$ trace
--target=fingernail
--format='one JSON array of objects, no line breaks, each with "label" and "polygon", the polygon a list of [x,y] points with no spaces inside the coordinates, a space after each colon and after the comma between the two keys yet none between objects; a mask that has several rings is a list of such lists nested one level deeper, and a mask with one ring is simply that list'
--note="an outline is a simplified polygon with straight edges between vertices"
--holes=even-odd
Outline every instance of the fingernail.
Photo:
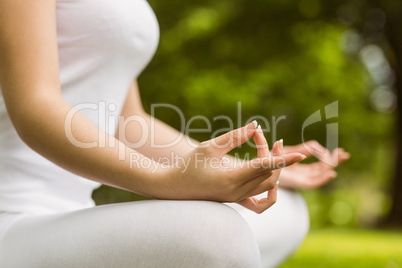
[{"label": "fingernail", "polygon": [[279,142],[282,143],[283,143],[283,139],[280,139]]},{"label": "fingernail", "polygon": [[306,156],[303,154],[301,154],[302,160],[306,159]]},{"label": "fingernail", "polygon": [[255,128],[257,128],[258,124],[256,120],[251,121],[253,122]]},{"label": "fingernail", "polygon": [[256,120],[253,120],[253,121],[249,123],[246,125],[244,126],[248,129],[246,130],[255,131],[253,130],[257,129],[258,124]]},{"label": "fingernail", "polygon": [[261,125],[257,125],[259,126],[256,128],[261,129]]}]

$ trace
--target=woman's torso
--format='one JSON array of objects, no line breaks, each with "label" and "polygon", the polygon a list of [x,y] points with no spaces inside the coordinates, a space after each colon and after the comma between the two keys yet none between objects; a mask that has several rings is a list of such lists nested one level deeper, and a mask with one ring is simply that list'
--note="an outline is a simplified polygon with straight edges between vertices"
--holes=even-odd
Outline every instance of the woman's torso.
[{"label": "woman's torso", "polygon": [[[117,120],[112,120],[120,114],[129,87],[150,60],[156,49],[159,36],[158,25],[155,16],[147,2],[142,0],[56,0],[60,77],[63,98],[101,128],[113,135]],[[0,93],[0,211],[23,212],[34,214],[44,214],[69,211],[94,206],[91,196],[92,192],[99,184],[72,174],[55,165],[30,149],[18,136],[8,116],[2,95]]]}]

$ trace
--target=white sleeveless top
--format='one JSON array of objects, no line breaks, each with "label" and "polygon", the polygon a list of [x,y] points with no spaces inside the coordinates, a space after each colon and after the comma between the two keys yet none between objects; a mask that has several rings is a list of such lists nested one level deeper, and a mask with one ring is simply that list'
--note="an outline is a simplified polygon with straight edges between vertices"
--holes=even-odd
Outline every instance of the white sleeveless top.
[{"label": "white sleeveless top", "polygon": [[[135,80],[154,54],[159,38],[159,28],[153,11],[145,0],[56,0],[56,7],[61,88],[63,98],[101,128],[113,135],[116,128],[115,124],[108,125],[108,118],[118,116],[121,110],[130,85]],[[70,211],[95,206],[91,196],[92,192],[99,184],[75,175],[57,166],[32,150],[21,140],[13,126],[7,113],[2,95],[0,93],[0,211],[13,212],[25,212],[33,214],[46,214]]]}]

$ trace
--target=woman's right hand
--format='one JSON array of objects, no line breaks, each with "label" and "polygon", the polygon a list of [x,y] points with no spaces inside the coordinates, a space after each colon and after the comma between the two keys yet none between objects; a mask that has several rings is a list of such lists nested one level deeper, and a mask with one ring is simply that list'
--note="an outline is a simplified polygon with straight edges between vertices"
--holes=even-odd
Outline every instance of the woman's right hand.
[{"label": "woman's right hand", "polygon": [[256,123],[252,122],[244,127],[231,131],[211,140],[202,143],[196,148],[182,158],[177,160],[172,166],[163,168],[158,174],[163,176],[155,176],[156,182],[153,197],[161,199],[186,199],[209,200],[223,202],[234,202],[242,200],[256,194],[273,189],[276,186],[277,176],[273,175],[273,171],[290,165],[303,159],[303,155],[299,153],[291,153],[282,155],[261,157],[248,161],[237,161],[231,168],[227,164],[225,156],[228,152],[249,140],[256,132]]}]

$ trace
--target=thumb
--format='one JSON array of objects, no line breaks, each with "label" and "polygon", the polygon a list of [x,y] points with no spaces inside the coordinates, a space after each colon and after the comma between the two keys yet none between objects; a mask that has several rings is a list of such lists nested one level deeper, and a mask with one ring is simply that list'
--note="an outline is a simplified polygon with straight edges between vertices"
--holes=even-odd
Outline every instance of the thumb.
[{"label": "thumb", "polygon": [[226,154],[230,151],[249,140],[254,134],[255,130],[257,126],[257,122],[255,119],[254,121],[245,126],[238,129],[233,130],[222,135],[211,140],[210,141],[211,145],[219,151],[220,157]]}]

